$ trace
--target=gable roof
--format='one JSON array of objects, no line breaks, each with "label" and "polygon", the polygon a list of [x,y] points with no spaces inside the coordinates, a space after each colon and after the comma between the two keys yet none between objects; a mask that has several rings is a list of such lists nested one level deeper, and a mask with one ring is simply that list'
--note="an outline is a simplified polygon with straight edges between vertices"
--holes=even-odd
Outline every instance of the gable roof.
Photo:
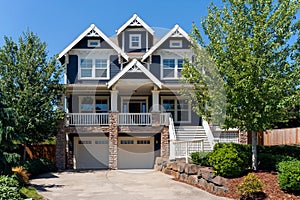
[{"label": "gable roof", "polygon": [[134,14],[131,18],[116,31],[117,36],[118,35],[123,31],[129,26],[143,26],[147,31],[153,35],[154,35],[154,30],[147,25],[137,14]]},{"label": "gable roof", "polygon": [[126,65],[126,67],[110,80],[107,84],[108,88],[112,87],[121,77],[125,74],[134,66],[135,66],[139,69],[154,83],[161,89],[162,87],[162,83],[147,69],[136,59],[133,59],[130,63]]},{"label": "gable roof", "polygon": [[91,24],[90,27],[89,27],[82,33],[70,44],[59,54],[59,58],[61,58],[67,53],[79,42],[86,36],[88,35],[93,36],[99,36],[105,40],[113,49],[117,51],[118,54],[122,55],[122,57],[128,61],[128,56],[114,43],[98,28],[93,24]]},{"label": "gable roof", "polygon": [[143,55],[142,60],[143,62],[149,56],[156,50],[169,38],[173,36],[174,37],[183,37],[190,41],[189,35],[177,24],[166,34],[166,35],[153,46],[152,46],[150,50]]}]

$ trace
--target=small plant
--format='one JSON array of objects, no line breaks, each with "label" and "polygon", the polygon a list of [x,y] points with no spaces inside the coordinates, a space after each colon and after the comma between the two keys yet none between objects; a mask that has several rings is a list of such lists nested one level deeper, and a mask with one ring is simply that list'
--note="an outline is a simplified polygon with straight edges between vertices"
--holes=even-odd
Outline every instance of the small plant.
[{"label": "small plant", "polygon": [[234,144],[230,144],[228,145],[224,145],[221,147],[216,148],[212,153],[209,158],[209,162],[213,168],[216,174],[225,177],[237,177],[241,175],[246,171],[248,166],[247,162],[248,158],[245,152],[241,151],[238,151]]},{"label": "small plant", "polygon": [[24,170],[22,166],[20,166],[12,168],[12,173],[13,171],[14,176],[18,182],[22,185],[24,185],[28,184],[29,180],[29,175],[26,170]]},{"label": "small plant", "polygon": [[278,164],[278,179],[281,189],[290,192],[299,192],[300,190],[300,162],[299,160],[296,160],[292,161],[283,161]]},{"label": "small plant", "polygon": [[208,157],[209,159],[210,152],[194,152],[190,154],[191,158],[193,162],[193,164],[199,165],[202,166],[210,166],[209,162],[208,161]]},{"label": "small plant", "polygon": [[21,196],[24,198],[31,198],[35,200],[42,200],[44,199],[42,195],[41,197],[41,195],[37,193],[36,189],[32,187],[22,187],[20,190]]},{"label": "small plant", "polygon": [[237,186],[237,193],[243,198],[254,198],[257,193],[261,192],[263,188],[263,184],[262,183],[254,174],[250,173],[245,177],[245,178],[243,182]]},{"label": "small plant", "polygon": [[17,180],[16,181],[13,177],[5,176],[0,176],[0,200],[5,200],[9,199],[10,200],[18,200],[22,199],[19,192],[19,184]]}]

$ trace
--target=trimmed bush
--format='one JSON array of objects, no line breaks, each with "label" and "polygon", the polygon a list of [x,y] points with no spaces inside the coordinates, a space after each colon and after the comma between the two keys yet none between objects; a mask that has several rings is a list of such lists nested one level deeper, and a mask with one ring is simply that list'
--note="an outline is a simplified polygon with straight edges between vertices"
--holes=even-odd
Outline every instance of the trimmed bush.
[{"label": "trimmed bush", "polygon": [[192,154],[190,155],[193,162],[193,164],[199,165],[202,166],[210,166],[209,161],[209,157],[211,153],[212,152],[192,152],[194,153],[190,153]]},{"label": "trimmed bush", "polygon": [[291,161],[296,160],[295,158],[288,156],[280,155],[276,155],[268,153],[259,153],[258,156],[258,169],[266,171],[277,171],[277,167],[278,163],[282,162],[283,161]]},{"label": "trimmed bush", "polygon": [[236,147],[233,143],[231,143],[227,145],[221,145],[223,146],[219,148],[219,147],[215,148],[209,158],[209,162],[213,168],[216,174],[225,177],[237,177],[243,174],[247,170],[248,166],[247,160],[249,159],[247,155],[248,154],[243,151],[238,151]]},{"label": "trimmed bush", "polygon": [[247,198],[245,199],[249,198],[247,197],[254,198],[256,193],[261,192],[263,189],[263,185],[262,183],[254,174],[250,173],[245,177],[244,182],[237,186],[237,193],[243,198]]},{"label": "trimmed bush", "polygon": [[30,175],[36,175],[48,172],[52,172],[57,171],[57,169],[55,165],[50,160],[43,158],[37,158],[25,162],[23,166],[23,169],[27,171]]},{"label": "trimmed bush", "polygon": [[292,161],[283,161],[278,164],[278,179],[281,189],[290,192],[299,192],[300,190],[300,162],[299,160],[296,160]]},{"label": "trimmed bush", "polygon": [[19,192],[19,185],[18,181],[13,178],[14,177],[4,176],[0,176],[0,200],[5,200],[9,199],[10,200],[17,200],[22,199]]}]

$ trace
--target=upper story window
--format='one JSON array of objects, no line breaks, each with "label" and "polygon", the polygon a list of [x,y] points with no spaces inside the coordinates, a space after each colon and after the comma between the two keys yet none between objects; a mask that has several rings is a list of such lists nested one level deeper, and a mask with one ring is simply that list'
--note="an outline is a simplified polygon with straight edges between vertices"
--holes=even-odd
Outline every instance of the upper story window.
[{"label": "upper story window", "polygon": [[100,47],[100,40],[88,40],[88,47]]},{"label": "upper story window", "polygon": [[182,40],[170,40],[170,47],[173,48],[181,48],[182,46]]},{"label": "upper story window", "polygon": [[141,47],[141,34],[131,34],[129,35],[130,39],[130,43],[129,46],[130,44],[129,48],[134,49],[140,49]]},{"label": "upper story window", "polygon": [[183,67],[183,59],[163,59],[162,62],[162,79],[177,79],[181,77],[181,71]]},{"label": "upper story window", "polygon": [[96,96],[97,97],[89,96],[81,96],[80,99],[80,103],[79,108],[81,113],[108,113],[109,109],[109,99],[108,97]]},{"label": "upper story window", "polygon": [[90,78],[99,79],[108,79],[109,77],[109,63],[107,59],[97,59],[87,58],[83,58],[81,59],[80,60],[79,66],[80,68],[79,77],[82,79],[92,79]]}]

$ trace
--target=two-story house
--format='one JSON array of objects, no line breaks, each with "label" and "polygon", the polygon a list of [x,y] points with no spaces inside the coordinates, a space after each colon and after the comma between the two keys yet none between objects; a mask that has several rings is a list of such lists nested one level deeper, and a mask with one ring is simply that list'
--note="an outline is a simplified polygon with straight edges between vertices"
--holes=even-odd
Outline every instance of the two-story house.
[{"label": "two-story house", "polygon": [[[81,169],[95,169],[108,168],[112,169],[133,168],[153,168],[155,157],[162,157],[168,158],[175,151],[169,141],[182,140],[203,139],[201,148],[206,151],[212,148],[213,140],[223,140],[220,136],[204,130],[202,119],[194,113],[191,107],[180,94],[182,85],[180,82],[183,59],[192,57],[189,36],[180,26],[176,25],[162,37],[157,37],[154,30],[135,14],[118,29],[114,37],[108,37],[98,28],[93,23],[59,54],[59,61],[66,66],[65,82],[67,86],[66,93],[66,106],[67,118],[65,126],[61,134],[58,138],[58,150],[60,157],[57,162],[70,168]],[[233,132],[227,139],[234,142],[237,138],[237,134]]]}]

